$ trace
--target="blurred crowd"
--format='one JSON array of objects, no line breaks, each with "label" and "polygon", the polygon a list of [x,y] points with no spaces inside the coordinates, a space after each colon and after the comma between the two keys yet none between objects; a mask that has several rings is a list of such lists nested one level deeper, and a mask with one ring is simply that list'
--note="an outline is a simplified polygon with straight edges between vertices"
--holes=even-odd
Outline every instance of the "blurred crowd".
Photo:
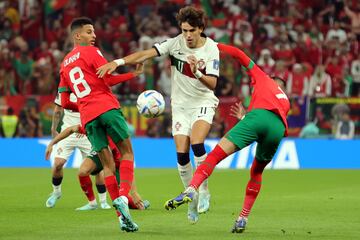
[{"label": "blurred crowd", "polygon": [[[175,17],[179,9],[186,4],[193,4],[203,8],[208,15],[208,24],[205,33],[217,41],[232,44],[240,48],[250,55],[261,68],[270,75],[280,76],[287,81],[287,92],[290,97],[360,97],[360,1],[356,0],[212,0],[205,1],[173,0],[166,1],[148,0],[132,1],[128,0],[4,0],[0,4],[0,96],[17,95],[55,95],[59,78],[58,73],[59,65],[64,56],[72,47],[68,27],[74,17],[87,16],[93,19],[97,38],[97,45],[108,60],[121,57],[135,51],[150,48],[154,43],[178,35],[179,31]],[[170,61],[157,57],[152,64],[147,64],[144,75],[135,80],[124,83],[114,88],[114,92],[119,95],[121,102],[132,100],[145,89],[156,89],[166,96],[170,96]],[[217,96],[235,96],[241,99],[248,99],[250,95],[250,80],[233,60],[223,57],[216,92]],[[119,72],[129,71],[128,67],[122,67]]]}]

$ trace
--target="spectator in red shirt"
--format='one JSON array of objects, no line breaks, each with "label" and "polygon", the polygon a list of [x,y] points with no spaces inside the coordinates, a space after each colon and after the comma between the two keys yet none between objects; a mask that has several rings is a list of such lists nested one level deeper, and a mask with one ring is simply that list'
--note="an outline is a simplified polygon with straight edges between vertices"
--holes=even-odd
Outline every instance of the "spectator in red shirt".
[{"label": "spectator in red shirt", "polygon": [[257,62],[257,64],[263,71],[269,75],[272,75],[275,63],[275,60],[271,57],[271,53],[270,50],[266,49],[264,49],[260,52],[260,56]]},{"label": "spectator in red shirt", "polygon": [[110,19],[109,20],[110,25],[115,29],[116,29],[122,24],[126,23],[127,21],[126,22],[126,17],[123,15],[121,15],[119,10],[118,9],[114,9],[112,12],[112,15]]},{"label": "spectator in red shirt", "polygon": [[289,70],[286,67],[284,61],[280,61],[282,60],[276,62],[274,72],[273,71],[272,75],[277,76],[284,80],[286,82],[287,82],[290,74]]},{"label": "spectator in red shirt", "polygon": [[298,63],[295,63],[293,67],[288,79],[286,87],[287,87],[287,93],[291,96],[307,96],[308,92],[309,82],[309,80],[305,73],[302,65]]},{"label": "spectator in red shirt", "polygon": [[280,40],[276,45],[275,43],[274,52],[274,58],[277,60],[282,60],[284,61],[286,66],[291,66],[295,61],[294,52],[293,54],[292,48],[288,40],[288,37],[286,33],[284,33],[280,36]]},{"label": "spectator in red shirt", "polygon": [[309,96],[322,97],[327,97],[331,96],[332,86],[331,78],[330,75],[325,72],[325,69],[323,65],[318,65],[315,69],[314,73],[311,78],[310,80],[309,89]]},{"label": "spectator in red shirt", "polygon": [[21,25],[22,31],[21,29],[22,36],[27,42],[29,46],[29,50],[32,50],[38,46],[42,35],[42,31],[41,24],[42,19],[41,16],[42,16],[41,11],[38,7],[32,7],[30,12],[30,16],[26,17],[21,20]]}]

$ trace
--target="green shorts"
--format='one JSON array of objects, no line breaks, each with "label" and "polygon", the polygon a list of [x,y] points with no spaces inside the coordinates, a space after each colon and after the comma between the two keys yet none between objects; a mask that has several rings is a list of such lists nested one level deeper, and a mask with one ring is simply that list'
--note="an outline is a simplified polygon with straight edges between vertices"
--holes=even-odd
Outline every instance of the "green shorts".
[{"label": "green shorts", "polygon": [[[96,175],[102,171],[103,169],[103,167],[100,160],[99,156],[97,154],[95,155],[91,155],[86,157],[89,158],[95,163],[96,167],[96,168],[92,173],[91,171],[91,175]],[[116,170],[115,175],[118,183],[120,182],[119,169],[120,168],[116,168]]]},{"label": "green shorts", "polygon": [[276,152],[279,145],[284,135],[285,130],[285,126],[282,121],[280,117],[276,114],[270,111],[262,109],[254,109],[246,114],[243,120],[239,121],[225,136],[227,139],[233,143],[241,150],[255,141],[257,142],[256,157],[257,161],[271,161]]},{"label": "green shorts", "polygon": [[109,145],[107,137],[108,136],[116,143],[125,139],[129,138],[129,132],[127,124],[122,112],[120,109],[112,109],[102,114],[96,118],[89,122],[85,126],[87,134],[89,140],[92,145],[94,151],[99,152],[104,148],[105,148]]}]

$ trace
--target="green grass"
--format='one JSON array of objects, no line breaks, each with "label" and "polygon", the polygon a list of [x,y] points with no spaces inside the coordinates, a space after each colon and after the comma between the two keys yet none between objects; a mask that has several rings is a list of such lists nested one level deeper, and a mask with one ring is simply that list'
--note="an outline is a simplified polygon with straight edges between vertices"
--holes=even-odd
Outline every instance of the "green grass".
[{"label": "green grass", "polygon": [[182,192],[176,169],[136,169],[136,174],[139,191],[144,198],[149,199],[152,205],[149,211],[132,211],[133,219],[140,225],[140,231],[136,233],[123,233],[119,230],[114,210],[97,210],[89,212],[77,212],[73,210],[86,202],[77,181],[75,169],[66,169],[62,188],[64,193],[54,209],[45,208],[45,202],[52,189],[50,169],[0,169],[0,239],[98,239],[187,239],[297,239],[360,239],[360,171],[350,170],[306,170],[296,171],[268,170],[264,173],[262,190],[253,209],[246,232],[235,235],[229,232],[241,208],[244,190],[249,174],[247,170],[216,170],[210,180],[212,199],[211,212],[200,216],[200,221],[195,225],[190,225],[187,220],[185,206],[170,212],[163,209],[164,201]]}]

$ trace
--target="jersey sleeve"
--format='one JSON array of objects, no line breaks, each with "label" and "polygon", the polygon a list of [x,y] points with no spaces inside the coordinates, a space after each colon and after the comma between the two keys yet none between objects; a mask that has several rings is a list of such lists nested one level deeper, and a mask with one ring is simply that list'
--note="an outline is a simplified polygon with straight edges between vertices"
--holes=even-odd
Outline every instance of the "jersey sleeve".
[{"label": "jersey sleeve", "polygon": [[159,57],[160,56],[169,54],[171,49],[174,45],[176,41],[176,38],[169,38],[160,43],[156,43],[153,47],[157,52]]},{"label": "jersey sleeve", "polygon": [[130,72],[129,73],[114,75],[105,74],[104,79],[107,85],[109,86],[113,86],[122,82],[124,82],[132,79],[136,77],[135,76],[134,73]]},{"label": "jersey sleeve", "polygon": [[215,76],[215,77],[219,77],[219,69],[220,65],[219,56],[219,51],[216,47],[210,51],[209,52],[209,59],[206,64],[206,75]]},{"label": "jersey sleeve", "polygon": [[255,64],[243,51],[235,47],[228,45],[220,43],[217,46],[220,51],[225,53],[229,55],[238,60],[244,69],[245,70],[247,71],[253,68]]},{"label": "jersey sleeve", "polygon": [[61,107],[61,96],[58,92],[57,94],[54,101],[55,104]]},{"label": "jersey sleeve", "polygon": [[60,80],[58,88],[58,93],[69,92],[71,92],[71,89],[67,83],[64,76],[62,75],[64,74],[61,70],[60,72]]},{"label": "jersey sleeve", "polygon": [[72,102],[70,99],[70,93],[68,92],[62,92],[60,95],[61,102],[61,106],[66,109],[69,109],[73,111],[77,112],[79,111],[77,103]]}]

